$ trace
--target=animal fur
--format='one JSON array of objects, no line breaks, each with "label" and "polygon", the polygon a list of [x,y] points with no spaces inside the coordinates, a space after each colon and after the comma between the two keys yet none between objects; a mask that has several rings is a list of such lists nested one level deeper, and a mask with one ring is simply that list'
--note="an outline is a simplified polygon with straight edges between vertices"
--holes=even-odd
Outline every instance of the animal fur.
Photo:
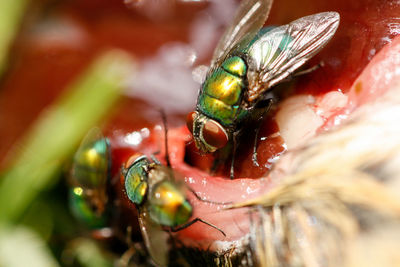
[{"label": "animal fur", "polygon": [[306,145],[285,155],[271,172],[271,176],[279,185],[261,197],[237,205],[233,208],[246,206],[262,215],[259,221],[253,223],[251,247],[257,266],[306,266],[310,267],[323,266],[346,266],[351,267],[368,266],[400,266],[400,256],[398,250],[400,240],[400,83],[373,103],[367,104],[357,110],[339,127],[312,139]]}]

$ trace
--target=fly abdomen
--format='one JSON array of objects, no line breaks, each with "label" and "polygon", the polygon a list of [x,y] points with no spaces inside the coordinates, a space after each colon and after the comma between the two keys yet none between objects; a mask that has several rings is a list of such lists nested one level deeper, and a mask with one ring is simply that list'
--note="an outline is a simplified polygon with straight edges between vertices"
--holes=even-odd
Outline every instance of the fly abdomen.
[{"label": "fly abdomen", "polygon": [[153,220],[161,225],[166,226],[173,227],[187,223],[192,215],[193,209],[191,205],[185,197],[185,196],[177,186],[177,185],[168,181],[162,181],[154,186],[151,193],[151,196],[149,197],[150,203],[148,206],[150,216]]}]

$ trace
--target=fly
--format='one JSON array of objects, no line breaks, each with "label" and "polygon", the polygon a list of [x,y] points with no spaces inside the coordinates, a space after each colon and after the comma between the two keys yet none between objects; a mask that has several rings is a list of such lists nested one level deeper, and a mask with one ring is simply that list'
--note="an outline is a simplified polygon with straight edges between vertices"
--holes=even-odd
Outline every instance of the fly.
[{"label": "fly", "polygon": [[[121,172],[125,187],[126,194],[130,201],[135,204],[138,210],[140,227],[145,244],[151,256],[156,263],[163,266],[167,264],[167,243],[168,235],[164,230],[174,232],[182,230],[197,222],[203,223],[217,230],[225,236],[225,233],[217,227],[199,218],[191,219],[193,212],[193,207],[186,198],[184,191],[185,187],[176,180],[168,159],[167,133],[165,119],[163,115],[165,134],[166,158],[167,166],[162,165],[156,158],[149,159],[148,157],[140,154],[134,155],[127,161]],[[199,200],[206,201],[197,196],[193,190],[190,190]]]},{"label": "fly", "polygon": [[[337,12],[325,12],[303,17],[283,26],[262,28],[267,18],[271,8],[272,0],[251,0],[242,1],[230,27],[226,30],[219,42],[214,53],[209,70],[199,92],[195,111],[190,113],[187,118],[187,126],[192,134],[196,147],[203,153],[211,153],[228,146],[228,142],[233,142],[233,146],[230,177],[234,178],[234,169],[233,164],[237,143],[237,139],[244,127],[250,121],[257,121],[267,113],[272,103],[272,99],[269,93],[272,87],[288,78],[306,62],[323,48],[333,36],[339,25],[340,17]],[[253,154],[253,160],[256,165],[256,158]]]},{"label": "fly", "polygon": [[69,180],[71,187],[69,195],[69,200],[71,209],[75,216],[92,228],[104,227],[106,220],[105,212],[107,202],[106,187],[111,165],[109,143],[108,139],[104,138],[101,132],[98,128],[93,128],[85,137],[77,151],[74,155]]}]

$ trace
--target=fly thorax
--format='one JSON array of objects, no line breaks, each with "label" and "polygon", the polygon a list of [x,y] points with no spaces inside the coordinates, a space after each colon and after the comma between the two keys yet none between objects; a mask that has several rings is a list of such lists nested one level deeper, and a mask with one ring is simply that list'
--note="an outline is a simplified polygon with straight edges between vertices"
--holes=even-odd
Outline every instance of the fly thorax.
[{"label": "fly thorax", "polygon": [[243,77],[246,75],[247,71],[247,66],[245,62],[241,57],[237,56],[233,56],[228,58],[222,63],[222,68],[229,73],[238,77]]},{"label": "fly thorax", "polygon": [[245,87],[245,79],[247,71],[247,66],[244,60],[238,56],[233,56],[226,59],[219,68],[215,69],[206,79],[202,87],[198,102],[198,108],[203,113],[219,122],[224,126],[228,126],[234,123],[237,115],[240,111],[240,107],[243,94]]},{"label": "fly thorax", "polygon": [[124,180],[125,190],[128,197],[132,202],[138,205],[142,204],[146,196],[148,189],[148,166],[151,164],[148,159],[144,156],[143,156],[136,159],[131,165],[126,167],[128,168],[124,172]]},{"label": "fly thorax", "polygon": [[78,152],[74,155],[74,166],[72,174],[77,183],[85,188],[91,188],[93,189],[98,188],[104,185],[109,166],[108,152],[108,140],[104,138],[89,143],[80,148]]}]

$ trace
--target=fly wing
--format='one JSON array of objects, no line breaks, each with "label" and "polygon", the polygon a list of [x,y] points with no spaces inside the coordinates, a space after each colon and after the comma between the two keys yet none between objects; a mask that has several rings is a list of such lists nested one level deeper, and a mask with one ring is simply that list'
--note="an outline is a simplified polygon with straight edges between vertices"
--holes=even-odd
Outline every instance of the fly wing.
[{"label": "fly wing", "polygon": [[269,14],[273,0],[248,0],[250,1],[243,0],[240,5],[230,26],[225,32],[219,42],[214,52],[211,64],[210,71],[217,67],[233,49],[239,49],[246,46],[254,37],[258,31],[263,25]]},{"label": "fly wing", "polygon": [[161,225],[156,223],[151,219],[146,207],[141,209],[139,217],[139,222],[142,235],[145,244],[148,252],[155,263],[159,266],[168,266],[168,250],[169,252],[168,244],[168,240],[169,236],[167,232],[163,231]]},{"label": "fly wing", "polygon": [[290,23],[290,24],[277,27],[267,32],[253,43],[248,50],[249,60],[249,69],[248,73],[249,89],[247,101],[251,102],[257,99],[263,93],[270,88],[286,78],[323,48],[333,36],[336,31],[340,20],[340,15],[336,12],[324,12],[301,18]]}]

